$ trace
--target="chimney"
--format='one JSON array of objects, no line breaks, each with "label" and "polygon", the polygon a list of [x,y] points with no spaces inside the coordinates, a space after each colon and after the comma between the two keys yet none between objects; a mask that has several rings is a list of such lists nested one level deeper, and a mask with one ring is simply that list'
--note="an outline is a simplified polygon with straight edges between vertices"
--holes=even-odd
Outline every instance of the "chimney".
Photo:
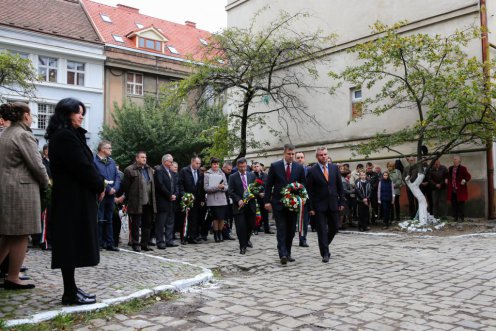
[{"label": "chimney", "polygon": [[123,9],[127,11],[138,13],[139,13],[139,9],[137,8],[132,7],[120,4],[117,4],[117,7]]},{"label": "chimney", "polygon": [[196,23],[191,21],[185,21],[185,25],[188,26],[195,28],[196,28]]}]

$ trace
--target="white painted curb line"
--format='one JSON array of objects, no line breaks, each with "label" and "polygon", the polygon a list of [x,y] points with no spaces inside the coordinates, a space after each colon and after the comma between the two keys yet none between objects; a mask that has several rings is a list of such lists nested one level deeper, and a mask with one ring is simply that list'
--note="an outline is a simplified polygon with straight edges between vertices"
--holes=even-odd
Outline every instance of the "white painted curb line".
[{"label": "white painted curb line", "polygon": [[414,233],[395,233],[373,232],[369,232],[349,231],[345,230],[343,231],[339,231],[340,234],[354,234],[370,236],[380,236],[399,237],[403,237],[409,235],[413,235],[412,238],[460,238],[483,237],[489,237],[496,236],[496,232],[473,233],[469,234],[459,235],[443,236],[421,235],[417,235]]},{"label": "white painted curb line", "polygon": [[206,283],[213,278],[212,270],[189,263],[148,254],[121,249],[124,252],[142,255],[159,260],[171,263],[177,263],[202,269],[203,272],[191,278],[178,280],[166,285],[160,285],[150,289],[144,289],[130,294],[126,296],[104,300],[100,302],[90,305],[63,307],[60,309],[42,312],[32,315],[31,317],[22,319],[6,320],[6,326],[11,327],[23,324],[34,324],[52,319],[59,315],[65,314],[86,312],[98,310],[114,305],[118,304],[137,298],[145,298],[167,290],[175,292],[179,292],[184,291],[193,286]]}]

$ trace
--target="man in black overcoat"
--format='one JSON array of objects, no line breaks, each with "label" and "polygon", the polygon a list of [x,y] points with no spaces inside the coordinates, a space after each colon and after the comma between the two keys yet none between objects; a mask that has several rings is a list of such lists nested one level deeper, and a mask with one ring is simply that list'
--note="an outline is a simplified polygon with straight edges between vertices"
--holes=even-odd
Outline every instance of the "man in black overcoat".
[{"label": "man in black overcoat", "polygon": [[327,163],[328,153],[326,147],[319,147],[316,152],[317,163],[308,170],[307,178],[307,189],[309,194],[310,214],[315,216],[318,238],[320,252],[324,263],[328,262],[330,257],[329,246],[333,239],[339,228],[339,212],[343,210],[344,192],[340,173],[337,165]]},{"label": "man in black overcoat", "polygon": [[289,143],[284,146],[284,155],[283,159],[272,163],[268,174],[264,200],[266,209],[273,212],[276,223],[277,231],[277,246],[281,264],[285,265],[288,261],[293,263],[294,259],[291,254],[292,242],[296,231],[297,213],[291,211],[284,207],[281,201],[282,197],[281,192],[288,184],[295,182],[305,185],[305,176],[303,167],[294,161],[295,153],[295,147]]},{"label": "man in black overcoat", "polygon": [[179,173],[179,193],[181,197],[186,193],[192,193],[195,199],[193,207],[189,210],[188,225],[188,229],[187,238],[183,238],[182,243],[184,244],[189,243],[196,244],[200,243],[196,239],[198,236],[199,221],[201,208],[205,202],[204,178],[199,169],[201,165],[201,159],[196,156],[192,158],[189,166],[183,167]]}]

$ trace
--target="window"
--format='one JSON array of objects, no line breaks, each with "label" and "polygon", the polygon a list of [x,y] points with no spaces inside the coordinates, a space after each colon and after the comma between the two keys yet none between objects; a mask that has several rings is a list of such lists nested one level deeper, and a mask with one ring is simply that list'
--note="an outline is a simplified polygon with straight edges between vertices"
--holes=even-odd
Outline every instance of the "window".
[{"label": "window", "polygon": [[140,37],[139,40],[139,47],[155,51],[162,52],[162,42],[148,39]]},{"label": "window", "polygon": [[67,64],[67,84],[74,85],[84,86],[85,64],[80,62],[68,61]]},{"label": "window", "polygon": [[50,82],[57,82],[58,59],[48,57],[40,56],[38,57],[39,61],[38,66],[38,71],[39,79],[43,81]]},{"label": "window", "polygon": [[108,23],[112,23],[112,21],[109,16],[104,14],[100,14],[101,17],[103,21]]},{"label": "window", "polygon": [[54,113],[55,104],[49,104],[39,103],[38,106],[38,111],[37,128],[40,129],[46,129],[50,118]]},{"label": "window", "polygon": [[143,76],[142,74],[134,73],[127,73],[127,94],[134,95],[143,95]]},{"label": "window", "polygon": [[208,45],[208,42],[204,39],[201,38],[199,39],[201,43],[202,44],[206,46]]},{"label": "window", "polygon": [[138,26],[136,27],[140,29],[144,28],[144,25],[143,25],[139,23],[135,23],[135,25]]},{"label": "window", "polygon": [[29,55],[28,53],[12,50],[8,50],[11,54],[16,55],[18,55],[20,58],[25,59],[29,59]]},{"label": "window", "polygon": [[172,46],[167,46],[171,53],[175,54],[179,54],[179,52]]},{"label": "window", "polygon": [[122,36],[118,35],[112,35],[115,41],[119,42],[124,43],[124,38],[123,40]]},{"label": "window", "polygon": [[363,114],[363,110],[362,91],[360,87],[358,88],[352,88],[351,91],[352,111],[352,118],[357,118],[362,116]]}]

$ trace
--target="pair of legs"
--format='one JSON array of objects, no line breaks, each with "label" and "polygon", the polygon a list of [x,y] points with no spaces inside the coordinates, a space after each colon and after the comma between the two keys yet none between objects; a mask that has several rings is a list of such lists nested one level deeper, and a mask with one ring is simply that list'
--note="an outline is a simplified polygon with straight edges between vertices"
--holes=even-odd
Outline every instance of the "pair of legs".
[{"label": "pair of legs", "polygon": [[381,202],[381,204],[382,212],[384,225],[388,228],[391,222],[391,212],[393,205],[393,201],[389,201],[385,200]]},{"label": "pair of legs", "polygon": [[114,199],[114,195],[110,196],[107,196],[100,202],[98,210],[98,229],[99,243],[101,248],[110,248],[118,246],[118,242],[116,243],[114,242],[113,229],[113,223],[114,205],[115,207]]},{"label": "pair of legs", "polygon": [[9,262],[8,275],[5,279],[9,281],[18,284],[24,284],[19,278],[20,269],[24,261],[28,243],[28,235],[5,235],[0,237],[0,263],[4,261],[7,258],[9,258]]},{"label": "pair of legs", "polygon": [[214,219],[212,223],[213,233],[214,231],[214,237],[216,242],[223,241],[223,237],[222,232],[224,228],[224,220],[220,219]]},{"label": "pair of legs", "polygon": [[322,257],[329,257],[330,255],[329,246],[335,236],[338,232],[339,226],[339,211],[334,211],[329,210],[325,211],[316,211],[315,217],[317,226],[317,230],[319,246],[320,253]]},{"label": "pair of legs", "polygon": [[[138,248],[141,244],[141,248],[146,248],[150,239],[151,229],[152,224],[153,210],[152,206],[148,205],[144,205],[142,208],[142,214],[130,214],[131,224],[131,234],[132,244],[133,248]],[[141,242],[140,239],[140,227],[141,229]]]},{"label": "pair of legs", "polygon": [[170,211],[162,212],[157,213],[156,217],[155,228],[157,246],[162,247],[165,245],[170,245],[174,244],[173,238],[174,230],[174,213],[171,209]]},{"label": "pair of legs", "polygon": [[463,201],[459,201],[456,192],[452,192],[451,197],[451,201],[453,213],[453,218],[454,216],[455,221],[460,221],[458,220],[464,221],[464,206],[465,202]]},{"label": "pair of legs", "polygon": [[394,202],[394,209],[392,206],[391,211],[391,221],[393,221],[395,219],[399,224],[400,220],[400,195],[395,195]]},{"label": "pair of legs", "polygon": [[362,202],[358,202],[357,204],[358,224],[358,228],[360,231],[364,231],[368,229],[369,225],[370,211],[369,205],[367,205]]},{"label": "pair of legs", "polygon": [[239,214],[235,215],[236,234],[238,238],[240,249],[246,249],[247,246],[256,223],[256,216],[250,208],[243,208]]},{"label": "pair of legs", "polygon": [[277,231],[277,245],[279,256],[279,258],[285,257],[290,259],[293,239],[295,235],[297,218],[297,212],[292,212],[286,209],[280,210],[274,209],[273,212],[276,223]]}]

